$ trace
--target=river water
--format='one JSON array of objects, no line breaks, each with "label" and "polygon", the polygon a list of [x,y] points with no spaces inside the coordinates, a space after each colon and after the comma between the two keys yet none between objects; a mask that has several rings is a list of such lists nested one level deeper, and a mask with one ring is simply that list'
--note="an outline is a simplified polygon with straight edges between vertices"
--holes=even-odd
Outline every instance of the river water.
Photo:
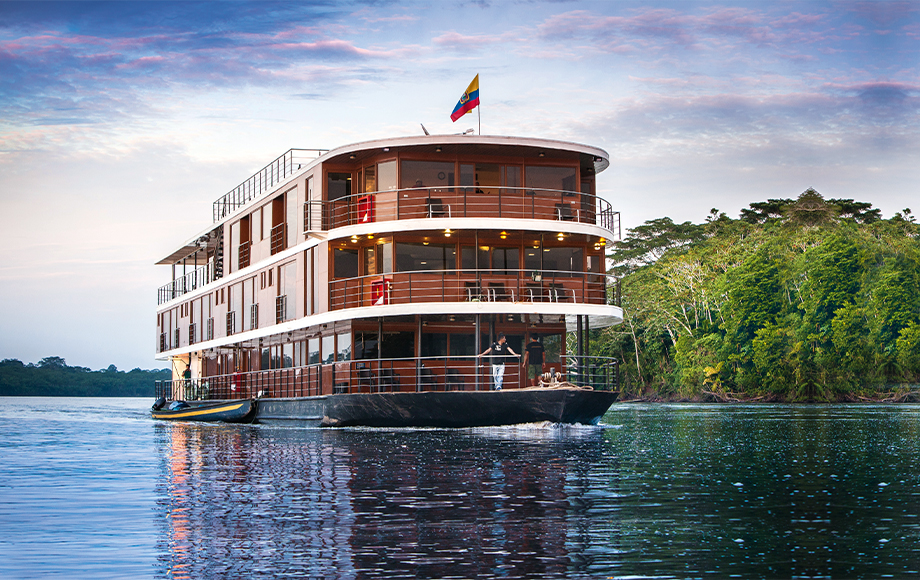
[{"label": "river water", "polygon": [[920,406],[616,404],[598,426],[533,425],[462,430],[422,429],[297,429],[156,422],[149,418],[149,399],[4,398],[0,407],[0,578],[690,578],[833,578],[917,576],[920,566]]}]

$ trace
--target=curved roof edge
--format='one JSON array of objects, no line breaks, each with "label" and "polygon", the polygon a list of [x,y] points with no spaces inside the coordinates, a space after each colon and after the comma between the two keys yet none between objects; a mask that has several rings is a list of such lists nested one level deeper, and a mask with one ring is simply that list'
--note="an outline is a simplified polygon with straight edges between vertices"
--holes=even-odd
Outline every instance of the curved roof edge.
[{"label": "curved roof edge", "polygon": [[480,135],[447,134],[445,135],[422,135],[371,140],[344,145],[330,150],[319,159],[323,161],[341,155],[372,149],[391,147],[399,147],[442,144],[447,145],[496,145],[519,146],[562,150],[594,156],[595,172],[599,173],[609,167],[609,154],[604,150],[600,148],[573,142],[549,139],[525,137]]}]

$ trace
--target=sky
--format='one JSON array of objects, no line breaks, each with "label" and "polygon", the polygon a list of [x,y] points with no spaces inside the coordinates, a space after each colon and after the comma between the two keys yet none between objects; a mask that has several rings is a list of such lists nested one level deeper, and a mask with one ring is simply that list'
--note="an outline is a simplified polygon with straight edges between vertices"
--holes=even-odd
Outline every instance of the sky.
[{"label": "sky", "polygon": [[32,362],[51,355],[88,368],[164,368],[154,358],[156,289],[170,281],[169,267],[153,264],[210,224],[212,202],[290,148],[328,149],[370,139],[421,134],[421,123],[433,134],[458,133],[478,125],[475,113],[452,123],[449,114],[474,75],[480,74],[481,133],[569,140],[599,147],[610,153],[611,167],[599,176],[598,190],[621,213],[624,229],[658,217],[701,223],[714,207],[735,218],[750,202],[795,196],[811,186],[826,197],[870,201],[886,218],[907,207],[920,208],[920,2],[584,2],[580,1],[300,2],[0,2],[0,357]]}]

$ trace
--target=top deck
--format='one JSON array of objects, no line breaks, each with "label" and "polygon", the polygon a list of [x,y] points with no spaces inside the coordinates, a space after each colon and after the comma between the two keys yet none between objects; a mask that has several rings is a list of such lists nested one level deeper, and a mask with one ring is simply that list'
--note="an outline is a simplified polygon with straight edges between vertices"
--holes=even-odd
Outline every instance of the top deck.
[{"label": "top deck", "polygon": [[602,149],[565,141],[517,137],[468,135],[426,135],[398,138],[392,138],[355,143],[331,150],[315,149],[290,149],[227,193],[216,200],[213,205],[213,222],[217,223],[251,202],[272,191],[280,184],[296,175],[310,171],[319,163],[334,164],[359,161],[397,151],[423,155],[429,154],[448,158],[469,155],[480,157],[511,158],[525,159],[533,157],[548,163],[555,159],[571,161],[577,155],[580,164],[591,168],[593,174],[599,173],[609,166],[608,154]]}]

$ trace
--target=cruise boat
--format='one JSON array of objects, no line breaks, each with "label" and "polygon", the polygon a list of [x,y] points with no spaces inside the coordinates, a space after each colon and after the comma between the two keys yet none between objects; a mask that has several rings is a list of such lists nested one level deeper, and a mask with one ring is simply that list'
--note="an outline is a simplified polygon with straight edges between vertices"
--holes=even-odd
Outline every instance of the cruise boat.
[{"label": "cruise boat", "polygon": [[[591,354],[589,331],[622,322],[616,282],[605,272],[605,246],[620,235],[619,213],[597,193],[596,176],[609,166],[608,154],[599,148],[556,140],[463,134],[414,136],[362,142],[330,150],[289,150],[214,202],[212,222],[157,263],[171,267],[171,281],[158,290],[156,357],[171,362],[174,380],[156,383],[156,396],[197,406],[241,399],[256,401],[253,422],[312,426],[415,426],[460,427],[534,422],[597,423],[617,397],[617,361]],[[540,342],[546,354],[542,369],[507,354],[501,390],[496,390],[490,347],[501,333],[514,353],[521,356],[529,342]]]}]

